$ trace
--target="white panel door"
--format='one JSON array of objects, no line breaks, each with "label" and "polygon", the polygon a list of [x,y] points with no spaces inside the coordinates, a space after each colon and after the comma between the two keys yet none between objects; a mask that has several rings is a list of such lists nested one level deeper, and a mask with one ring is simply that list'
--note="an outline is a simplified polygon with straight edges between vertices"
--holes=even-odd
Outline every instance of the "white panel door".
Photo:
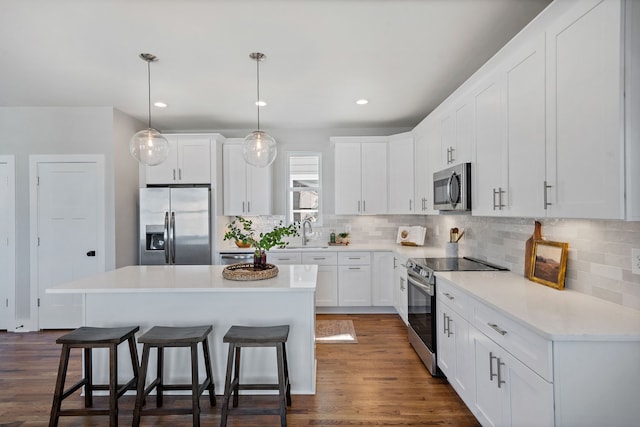
[{"label": "white panel door", "polygon": [[414,143],[412,134],[405,134],[401,137],[391,139],[388,146],[389,160],[389,190],[388,213],[393,214],[411,214],[415,212],[414,197]]},{"label": "white panel door", "polygon": [[376,214],[386,214],[388,207],[388,198],[387,143],[363,143],[361,147],[361,152],[362,178],[361,182],[362,194],[362,208],[360,213],[369,215]]},{"label": "white panel door", "polygon": [[194,137],[192,138],[184,138],[179,141],[178,150],[178,178],[180,183],[191,184],[209,184],[211,181],[211,161],[210,159],[211,141],[209,137]]},{"label": "white panel door", "polygon": [[337,143],[335,147],[335,214],[358,214],[361,210],[361,143]]},{"label": "white panel door", "polygon": [[104,245],[100,246],[101,237],[99,228],[105,228],[100,219],[99,207],[103,206],[104,190],[99,179],[98,163],[46,163],[42,162],[37,164],[38,183],[37,198],[37,234],[39,243],[37,249],[37,279],[39,306],[39,327],[45,329],[72,328],[80,326],[82,322],[82,300],[80,295],[47,294],[45,290],[56,285],[101,272],[104,268]]},{"label": "white panel door", "polygon": [[13,295],[15,291],[15,181],[13,157],[5,156],[0,156],[0,329],[9,329],[13,327],[12,320],[15,304]]}]

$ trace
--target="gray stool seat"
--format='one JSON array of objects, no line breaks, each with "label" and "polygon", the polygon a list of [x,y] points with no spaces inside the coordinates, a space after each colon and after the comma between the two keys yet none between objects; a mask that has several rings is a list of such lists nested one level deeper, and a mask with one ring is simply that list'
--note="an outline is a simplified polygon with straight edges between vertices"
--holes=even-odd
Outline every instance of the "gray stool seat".
[{"label": "gray stool seat", "polygon": [[[139,376],[139,372],[137,348],[135,341],[135,334],[139,329],[138,325],[113,328],[81,327],[60,337],[56,340],[56,344],[62,344],[62,349],[50,419],[49,427],[58,426],[59,416],[100,415],[109,415],[109,426],[114,427],[118,425],[118,399],[128,390],[135,389]],[[109,384],[94,384],[92,374],[92,348],[109,348]],[[82,348],[84,351],[83,378],[68,389],[64,389],[71,348]],[[117,346],[125,341],[128,342],[133,373],[133,378],[124,384],[118,384],[118,361]],[[62,401],[71,395],[84,385],[85,397],[84,408],[74,409],[62,409]],[[93,404],[93,390],[109,390],[109,409],[92,408]]]},{"label": "gray stool seat", "polygon": [[[225,427],[227,423],[229,400],[233,393],[233,407],[237,408],[239,390],[278,390],[279,409],[266,408],[249,408],[233,411],[239,414],[260,415],[280,415],[281,426],[286,426],[286,407],[291,405],[290,385],[286,351],[286,343],[289,332],[289,325],[285,325],[265,327],[253,327],[233,325],[223,337],[223,342],[229,344],[229,348],[225,382],[224,400],[221,415],[221,426]],[[278,379],[278,384],[240,384],[240,356],[242,347],[276,347]]]},{"label": "gray stool seat", "polygon": [[[139,426],[141,414],[166,415],[192,414],[192,420],[193,426],[200,426],[200,411],[199,400],[204,391],[208,390],[211,407],[216,405],[215,388],[208,342],[208,336],[212,330],[212,325],[202,326],[174,327],[155,326],[139,338],[139,342],[143,344],[143,351],[133,419],[133,426]],[[191,352],[191,384],[165,384],[163,376],[164,349],[173,347],[189,347]],[[191,390],[192,403],[191,408],[163,408],[163,395],[165,390]],[[148,387],[145,386],[151,348],[157,348],[157,372],[156,379],[152,381]],[[199,385],[198,360],[197,350],[198,344],[201,344],[205,363],[206,378],[203,383]],[[146,396],[156,388],[156,408],[143,409]]]}]

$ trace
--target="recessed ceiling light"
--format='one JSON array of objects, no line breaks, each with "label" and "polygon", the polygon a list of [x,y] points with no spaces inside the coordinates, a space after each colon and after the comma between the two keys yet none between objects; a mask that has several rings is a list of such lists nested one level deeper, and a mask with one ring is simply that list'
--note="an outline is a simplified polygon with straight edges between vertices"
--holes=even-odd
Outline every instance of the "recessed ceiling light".
[{"label": "recessed ceiling light", "polygon": [[364,105],[368,104],[369,101],[366,99],[360,99],[356,101],[356,104],[360,105]]},{"label": "recessed ceiling light", "polygon": [[267,105],[267,103],[266,102],[262,100],[259,100],[255,102],[255,105],[259,107],[263,107]]},{"label": "recessed ceiling light", "polygon": [[165,108],[169,105],[163,102],[161,102],[159,101],[154,103],[154,106],[160,108]]}]

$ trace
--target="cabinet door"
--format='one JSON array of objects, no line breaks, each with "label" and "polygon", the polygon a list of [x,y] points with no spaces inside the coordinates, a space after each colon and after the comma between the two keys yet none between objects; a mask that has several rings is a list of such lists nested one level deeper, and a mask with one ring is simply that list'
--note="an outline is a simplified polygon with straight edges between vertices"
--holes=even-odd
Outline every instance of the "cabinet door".
[{"label": "cabinet door", "polygon": [[383,214],[387,213],[388,205],[388,198],[387,193],[388,189],[387,156],[387,143],[379,143],[363,143],[361,147],[362,165],[361,186],[362,184],[362,208],[360,213],[369,215],[374,214]]},{"label": "cabinet door", "polygon": [[164,135],[167,139],[169,143],[169,151],[168,158],[161,164],[153,166],[145,166],[146,184],[172,184],[177,182],[178,178],[178,141],[177,137]]},{"label": "cabinet door", "polygon": [[395,294],[394,305],[399,315],[406,325],[408,322],[408,300],[407,281],[406,258],[396,258],[394,260],[394,265],[395,273],[394,271]]},{"label": "cabinet door", "polygon": [[548,215],[555,217],[622,219],[624,215],[623,147],[622,84],[622,56],[621,1],[578,1],[571,12],[564,15],[547,29],[547,152],[547,184],[551,186],[548,190]]},{"label": "cabinet door", "polygon": [[272,213],[271,204],[271,190],[272,186],[271,179],[271,166],[260,168],[249,165],[246,165],[247,177],[247,189],[246,204],[247,214],[252,216],[261,215],[269,215]]},{"label": "cabinet door", "polygon": [[207,184],[211,183],[211,142],[210,138],[205,137],[193,138],[180,138],[178,146],[178,179],[179,183],[192,184]]},{"label": "cabinet door", "polygon": [[455,116],[451,114],[447,114],[440,119],[439,131],[440,135],[441,161],[441,166],[437,169],[443,169],[450,165],[454,162],[455,142]]},{"label": "cabinet door", "polygon": [[[414,166],[415,182],[414,180],[415,195],[414,200],[415,204],[414,213],[421,214],[429,213],[432,211],[433,175],[435,168],[440,166],[440,144],[437,138],[437,127],[432,122],[424,128],[420,130],[421,133],[415,137],[415,148]],[[433,146],[437,146],[437,153],[433,153]]]},{"label": "cabinet door", "polygon": [[506,111],[508,158],[508,189],[507,193],[509,201],[504,212],[510,216],[527,217],[540,217],[545,215],[542,184],[545,177],[545,91],[545,53],[544,34],[540,34],[506,62]]},{"label": "cabinet door", "polygon": [[394,306],[394,281],[393,262],[394,258],[392,252],[374,252],[372,259],[372,306]]},{"label": "cabinet door", "polygon": [[334,307],[338,306],[338,266],[318,265],[318,271],[315,300],[316,298],[316,306],[323,306]]},{"label": "cabinet door", "polygon": [[474,100],[473,96],[468,96],[459,103],[455,110],[455,142],[454,149],[451,155],[451,162],[456,164],[470,161],[471,157],[472,142],[474,138],[475,114]]},{"label": "cabinet door", "polygon": [[334,150],[335,158],[334,165],[335,163],[335,214],[358,214],[361,209],[361,162],[360,143],[337,143]]},{"label": "cabinet door", "polygon": [[389,168],[389,190],[388,213],[393,214],[411,214],[415,212],[416,208],[414,201],[414,143],[412,134],[404,134],[402,138],[396,138],[392,137],[389,142],[388,150],[389,154],[388,158]]},{"label": "cabinet door", "polygon": [[[475,379],[474,402],[475,409],[474,413],[483,426],[496,426],[511,425],[503,421],[503,415],[506,411],[505,404],[502,394],[502,389],[509,385],[505,383],[500,385],[498,389],[497,366],[500,348],[487,337],[476,329],[470,326],[470,330],[474,360]],[[505,379],[500,378],[501,382]]]},{"label": "cabinet door", "polygon": [[247,188],[246,173],[246,166],[242,154],[242,146],[239,144],[230,144],[224,143],[223,148],[223,207],[224,215],[230,216],[237,215],[246,215],[247,211],[246,188]]},{"label": "cabinet door", "polygon": [[447,378],[452,378],[455,374],[455,349],[454,330],[455,326],[451,320],[451,310],[439,301],[436,308],[437,340],[437,364]]},{"label": "cabinet door", "polygon": [[338,282],[339,306],[371,306],[371,273],[370,266],[359,265],[361,266],[338,266]]},{"label": "cabinet door", "polygon": [[491,75],[480,85],[475,97],[476,108],[475,145],[475,162],[472,172],[475,176],[474,187],[473,214],[487,216],[500,215],[501,209],[507,206],[507,187],[503,180],[503,173],[506,169],[503,160],[506,153],[503,126],[504,121],[502,97],[503,85],[503,74],[496,72]]}]

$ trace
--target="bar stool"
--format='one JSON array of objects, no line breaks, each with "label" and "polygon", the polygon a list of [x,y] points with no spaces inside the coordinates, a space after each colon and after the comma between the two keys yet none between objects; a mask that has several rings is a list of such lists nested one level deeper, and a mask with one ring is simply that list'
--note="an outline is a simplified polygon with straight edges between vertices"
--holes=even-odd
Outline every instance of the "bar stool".
[{"label": "bar stool", "polygon": [[[221,427],[226,427],[229,398],[233,392],[233,407],[238,407],[238,390],[279,390],[279,409],[264,409],[250,408],[238,410],[239,414],[264,415],[280,415],[281,423],[283,427],[287,425],[286,414],[286,406],[291,406],[291,398],[289,377],[285,344],[288,338],[289,330],[289,325],[266,327],[250,327],[233,325],[223,337],[223,343],[229,343],[228,357],[225,383],[224,400],[221,415]],[[242,347],[276,347],[277,353],[278,384],[240,384],[240,356]],[[234,371],[233,380],[230,379]]]},{"label": "bar stool", "polygon": [[[139,426],[141,414],[168,415],[192,414],[193,426],[200,426],[200,412],[199,399],[205,390],[209,391],[210,406],[216,406],[215,387],[212,371],[212,366],[207,337],[212,330],[212,326],[207,326],[179,327],[169,327],[155,326],[139,338],[139,342],[143,344],[142,362],[137,387],[137,393],[133,421],[133,426]],[[190,347],[191,355],[191,384],[165,384],[163,376],[164,349],[173,347]],[[192,390],[192,403],[191,408],[163,408],[163,394],[165,390]],[[145,383],[149,361],[150,348],[157,348],[157,376],[145,390]],[[198,354],[197,349],[198,343],[202,343],[206,375],[204,382],[199,385],[198,360]],[[155,388],[156,390],[156,408],[142,409],[146,396]]]},{"label": "bar stool", "polygon": [[[81,327],[56,339],[56,344],[62,344],[62,348],[50,419],[50,427],[58,426],[59,416],[98,415],[109,415],[109,426],[114,427],[118,425],[118,399],[128,390],[134,390],[139,376],[138,355],[135,340],[135,333],[139,330],[139,326],[111,328]],[[93,384],[92,369],[92,348],[109,348],[109,384]],[[71,348],[84,348],[84,370],[82,379],[65,391],[64,388]],[[128,341],[134,377],[123,385],[118,385],[118,363],[117,348],[123,341]],[[61,409],[61,402],[83,386],[85,387],[84,409]],[[109,409],[93,409],[93,390],[109,390]]]}]

